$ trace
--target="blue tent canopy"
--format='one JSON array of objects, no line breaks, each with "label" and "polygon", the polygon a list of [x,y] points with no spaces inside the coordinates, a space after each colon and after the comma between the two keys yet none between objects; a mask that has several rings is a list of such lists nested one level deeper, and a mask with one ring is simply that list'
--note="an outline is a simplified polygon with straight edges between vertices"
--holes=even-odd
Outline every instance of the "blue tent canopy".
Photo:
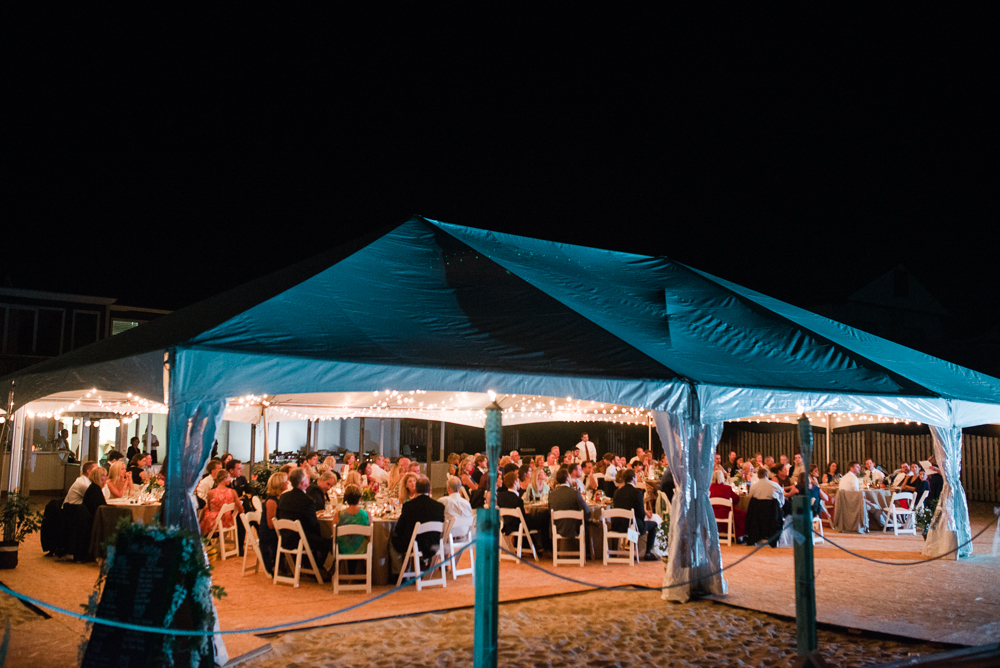
[{"label": "blue tent canopy", "polygon": [[[205,461],[227,399],[248,394],[269,395],[382,390],[386,388],[526,394],[611,402],[652,410],[677,472],[703,477],[719,434],[713,430],[725,420],[758,414],[815,411],[865,412],[924,422],[938,427],[936,453],[957,501],[951,516],[968,516],[958,480],[961,427],[1000,421],[1000,381],[862,332],[670,260],[507,235],[416,218],[113,337],[2,379],[16,382],[15,406],[58,392],[90,388],[135,393],[170,404],[168,439],[172,480],[183,479],[187,491],[174,486],[173,494],[189,494]],[[689,500],[697,531],[708,531],[710,509],[698,506],[692,481],[679,496]],[[180,520],[192,522],[190,507]]]}]

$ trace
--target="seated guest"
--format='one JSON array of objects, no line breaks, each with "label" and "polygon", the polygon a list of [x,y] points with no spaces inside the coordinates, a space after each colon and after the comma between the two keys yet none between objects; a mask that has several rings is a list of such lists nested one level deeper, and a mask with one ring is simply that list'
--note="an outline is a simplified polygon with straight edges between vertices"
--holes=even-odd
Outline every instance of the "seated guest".
[{"label": "seated guest", "polygon": [[477,455],[474,460],[474,470],[472,471],[471,478],[473,482],[477,485],[477,488],[486,487],[480,483],[482,476],[487,473],[487,457],[483,455]]},{"label": "seated guest", "polygon": [[[584,520],[588,520],[590,516],[590,511],[580,492],[569,484],[570,474],[564,467],[556,471],[556,486],[549,492],[548,503],[549,511],[572,510],[583,510]],[[580,520],[570,519],[558,519],[556,523],[556,530],[561,537],[574,538],[579,534]],[[556,537],[552,535],[552,540],[555,541]]]},{"label": "seated guest", "polygon": [[827,484],[836,484],[840,482],[841,476],[837,471],[837,463],[834,461],[829,462],[827,471],[822,478],[822,483]]},{"label": "seated guest", "polygon": [[539,501],[549,493],[548,478],[543,468],[539,467],[534,470],[527,488],[522,496],[526,501],[531,502]]},{"label": "seated guest", "polygon": [[107,455],[106,461],[109,467],[116,461],[123,460],[123,468],[127,468],[128,461],[122,453],[116,450],[111,450]]},{"label": "seated guest", "polygon": [[83,496],[82,503],[89,510],[92,518],[95,515],[99,507],[106,504],[103,488],[108,481],[108,477],[106,471],[101,467],[96,466],[91,468],[88,477],[90,483]]},{"label": "seated guest", "polygon": [[[523,515],[524,505],[523,501],[517,493],[517,476],[515,472],[511,471],[506,474],[503,479],[502,484],[497,493],[497,508],[515,508],[520,509]],[[515,532],[518,528],[520,523],[518,519],[513,517],[505,517],[501,529],[504,534],[509,534]]]},{"label": "seated guest", "polygon": [[[844,474],[839,483],[839,490],[844,491],[861,491],[860,485],[861,475],[861,466],[859,462],[853,460],[848,463],[848,472]],[[883,523],[883,515],[881,510],[878,505],[868,499],[864,499],[870,522],[879,523]]]},{"label": "seated guest", "polygon": [[[779,464],[772,468],[773,480],[781,487],[783,495],[786,500],[799,492],[798,488],[792,482],[788,474],[789,464]],[[792,510],[790,502],[783,504],[783,513],[786,517],[791,514]]]},{"label": "seated guest", "polygon": [[457,522],[462,522],[473,519],[473,514],[470,502],[461,495],[462,488],[462,484],[459,478],[451,475],[446,482],[447,495],[441,498],[440,501],[445,507],[445,519],[451,519]]},{"label": "seated guest", "polygon": [[413,473],[406,473],[401,480],[399,495],[399,501],[404,504],[413,499],[418,495],[416,484],[419,476]]},{"label": "seated guest", "polygon": [[[235,491],[231,489],[229,475],[227,471],[217,468],[214,480],[216,485],[209,491],[203,516],[201,522],[202,533],[207,536],[212,532],[223,506],[229,504],[234,504],[238,513],[242,513],[243,509],[240,501],[237,497]],[[222,517],[223,528],[228,528],[234,526],[234,517],[228,513]]]},{"label": "seated guest", "polygon": [[[310,483],[308,475],[303,468],[295,468],[289,476],[290,489],[279,497],[277,511],[277,520],[299,520],[318,567],[322,568],[330,549],[329,541],[322,539],[316,506],[306,493]],[[283,549],[295,549],[299,542],[299,536],[287,530],[280,538]]]},{"label": "seated guest", "polygon": [[[360,508],[360,503],[362,496],[362,491],[360,487],[349,483],[344,491],[344,501],[346,508],[337,511],[333,518],[333,524],[337,527],[348,525],[370,526],[370,520],[366,510]],[[350,535],[340,536],[338,531],[337,540],[338,553],[347,555],[360,554],[366,552],[368,538],[360,535]],[[348,574],[354,574],[358,564],[357,560],[346,560]]]},{"label": "seated guest", "polygon": [[757,475],[752,462],[744,462],[740,472],[740,474],[746,484],[751,485],[758,481]]},{"label": "seated guest", "polygon": [[332,472],[336,473],[336,459],[334,455],[330,455],[323,459],[323,463],[318,467],[323,469],[322,473],[323,472]]},{"label": "seated guest", "polygon": [[[929,491],[930,488],[927,475],[924,469],[920,468],[917,473],[917,478],[913,485],[915,496],[915,504],[919,503],[925,491]],[[928,493],[928,499],[931,497]]]},{"label": "seated guest", "polygon": [[274,563],[277,550],[278,538],[273,522],[276,517],[279,497],[289,488],[287,473],[275,472],[268,479],[263,506],[263,515],[257,529],[258,533],[258,540],[267,573],[273,574]]},{"label": "seated guest", "polygon": [[320,477],[307,488],[306,492],[315,505],[318,511],[325,510],[327,502],[329,501],[329,491],[336,483],[336,475],[332,472],[327,472],[320,475]]},{"label": "seated guest", "polygon": [[558,467],[558,452],[553,451],[548,454],[543,468],[551,479]]},{"label": "seated guest", "polygon": [[362,488],[366,487],[362,474],[357,470],[351,470],[343,480],[345,487],[352,484]]},{"label": "seated guest", "polygon": [[371,467],[371,470],[369,474],[369,480],[377,483],[380,487],[384,487],[388,485],[390,475],[388,469],[387,462],[385,457],[381,455],[378,455]]},{"label": "seated guest", "polygon": [[151,455],[143,453],[139,453],[133,457],[128,470],[132,477],[132,481],[136,485],[144,484],[148,480],[148,475],[146,470],[152,463]]},{"label": "seated guest", "polygon": [[111,464],[107,483],[108,497],[112,499],[121,498],[130,493],[133,487],[131,477],[127,472],[123,459],[119,458]]},{"label": "seated guest", "polygon": [[[709,491],[710,498],[722,498],[731,501],[733,505],[733,526],[734,534],[737,540],[742,540],[746,533],[745,529],[746,523],[746,511],[736,508],[741,496],[733,490],[731,486],[724,482],[724,471],[717,471],[713,476],[713,482],[710,486]],[[717,519],[724,520],[728,519],[728,509],[721,506],[713,506],[713,511]]]},{"label": "seated guest", "polygon": [[389,485],[389,497],[400,497],[400,487],[404,476],[409,472],[410,460],[404,457],[399,459],[390,472]]},{"label": "seated guest", "polygon": [[673,495],[675,487],[675,481],[671,470],[668,465],[665,469],[660,481],[659,490],[663,492],[667,496],[668,500],[672,502]]},{"label": "seated guest", "polygon": [[783,507],[785,502],[785,495],[781,486],[771,480],[769,476],[769,472],[766,468],[762,467],[757,470],[758,481],[750,487],[749,492],[751,499],[775,499],[778,503],[779,507]]},{"label": "seated guest", "polygon": [[728,477],[733,477],[739,473],[743,463],[734,450],[729,453],[729,458],[728,463],[725,467]]},{"label": "seated guest", "polygon": [[295,464],[283,464],[277,471],[287,474],[285,475],[289,475],[293,470],[297,468]]},{"label": "seated guest", "polygon": [[885,475],[882,470],[877,467],[871,459],[865,460],[864,478],[868,481],[870,485],[875,486],[881,484],[885,478]]},{"label": "seated guest", "polygon": [[[815,464],[810,465],[809,477],[810,493],[814,498],[814,504],[818,501],[818,505],[814,506],[814,515],[828,520],[832,522],[833,519],[827,510],[827,506],[831,503],[830,497],[819,487],[819,467]],[[816,492],[812,492],[815,488]]]},{"label": "seated guest", "polygon": [[[563,467],[561,470],[566,470],[568,474],[568,484],[575,488],[583,496],[586,492],[583,481],[583,474],[580,464],[573,462]],[[572,451],[566,454],[568,455],[572,455]]]},{"label": "seated guest", "polygon": [[584,487],[588,492],[593,492],[601,488],[601,485],[595,470],[595,463],[592,461],[586,461],[581,465],[582,469],[582,479]]},{"label": "seated guest", "polygon": [[[632,509],[634,516],[637,530],[640,535],[646,534],[646,543],[643,559],[647,561],[659,560],[652,552],[655,542],[655,537],[658,527],[655,522],[650,521],[652,514],[645,510],[644,499],[644,493],[634,486],[635,478],[635,471],[629,467],[622,471],[623,485],[615,491],[612,507],[620,509]],[[628,521],[620,518],[613,518],[611,524],[611,530],[618,532],[624,532],[628,530]]]},{"label": "seated guest", "polygon": [[214,488],[216,472],[222,467],[222,463],[220,459],[214,458],[208,461],[202,478],[196,487],[195,493],[199,500],[199,508],[204,507],[209,491]]},{"label": "seated guest", "polygon": [[63,505],[70,504],[74,504],[78,505],[83,503],[84,495],[92,483],[89,473],[98,465],[93,461],[86,461],[81,467],[81,475],[73,482],[64,499]]},{"label": "seated guest", "polygon": [[801,454],[796,454],[794,457],[794,466],[790,475],[790,478],[794,481],[798,481],[800,476],[806,472]]},{"label": "seated guest", "polygon": [[[416,496],[403,505],[399,519],[390,537],[390,556],[394,573],[398,574],[403,566],[402,560],[406,554],[416,524],[428,522],[444,522],[444,505],[430,497],[431,485],[428,477],[422,476],[417,479],[415,484]],[[428,565],[440,540],[440,534],[436,532],[428,532],[418,537],[417,544]]]},{"label": "seated guest", "polygon": [[347,453],[344,457],[343,463],[341,466],[340,475],[341,479],[345,479],[349,472],[357,468],[356,456],[352,453]]}]

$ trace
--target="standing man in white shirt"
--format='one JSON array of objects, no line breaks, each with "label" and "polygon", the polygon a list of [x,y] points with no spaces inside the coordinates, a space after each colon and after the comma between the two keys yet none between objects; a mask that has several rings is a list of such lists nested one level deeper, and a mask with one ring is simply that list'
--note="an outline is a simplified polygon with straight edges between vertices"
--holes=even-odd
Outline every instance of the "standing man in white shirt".
[{"label": "standing man in white shirt", "polygon": [[578,460],[582,462],[590,461],[595,463],[597,459],[597,454],[595,445],[589,441],[589,436],[586,432],[581,435],[581,441],[575,446],[578,453]]}]

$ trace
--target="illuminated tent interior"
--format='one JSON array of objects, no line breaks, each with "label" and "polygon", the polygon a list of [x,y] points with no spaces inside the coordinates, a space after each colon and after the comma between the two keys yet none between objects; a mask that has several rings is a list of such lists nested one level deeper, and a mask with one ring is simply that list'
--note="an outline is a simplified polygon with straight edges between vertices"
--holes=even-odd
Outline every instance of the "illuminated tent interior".
[{"label": "illuminated tent interior", "polygon": [[[128,392],[169,406],[167,521],[193,526],[194,512],[188,499],[206,460],[221,419],[253,420],[247,397],[267,397],[270,419],[347,415],[426,408],[428,418],[477,423],[488,391],[515,402],[624,406],[652,416],[679,485],[672,510],[670,549],[674,555],[685,532],[690,559],[671,559],[674,582],[721,566],[716,527],[708,500],[695,492],[706,489],[723,421],[762,415],[831,412],[875,415],[930,424],[946,483],[939,512],[945,514],[944,528],[928,538],[927,550],[942,550],[969,537],[968,509],[959,481],[962,427],[1000,421],[1000,381],[862,332],[660,256],[640,256],[502,234],[415,218],[123,333],[1,379],[14,389],[14,409],[59,393]],[[503,414],[506,424],[545,419],[540,408],[533,420],[514,409]],[[724,594],[725,581],[717,574],[702,588]],[[455,410],[442,408],[464,393],[469,405]],[[384,404],[391,397],[426,402]],[[680,588],[671,591],[683,600],[688,595]]]}]

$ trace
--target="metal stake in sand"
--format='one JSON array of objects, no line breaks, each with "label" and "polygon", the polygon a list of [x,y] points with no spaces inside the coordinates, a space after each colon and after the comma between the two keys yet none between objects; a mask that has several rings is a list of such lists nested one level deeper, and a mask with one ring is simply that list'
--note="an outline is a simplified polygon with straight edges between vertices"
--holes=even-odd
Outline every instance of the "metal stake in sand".
[{"label": "metal stake in sand", "polygon": [[474,652],[474,668],[497,668],[498,622],[499,546],[499,513],[496,506],[497,468],[501,447],[501,407],[495,402],[486,408],[485,434],[489,487],[492,502],[489,507],[477,510],[477,537],[476,546]]},{"label": "metal stake in sand", "polygon": [[[793,527],[803,539],[794,541],[794,551],[796,594],[797,653],[801,656],[808,655],[817,649],[816,613],[813,558],[812,520],[809,494],[795,495],[792,499],[792,509]],[[798,421],[800,440],[800,452],[806,473],[806,483],[808,486],[812,443],[812,429],[808,419],[803,414]]]}]

